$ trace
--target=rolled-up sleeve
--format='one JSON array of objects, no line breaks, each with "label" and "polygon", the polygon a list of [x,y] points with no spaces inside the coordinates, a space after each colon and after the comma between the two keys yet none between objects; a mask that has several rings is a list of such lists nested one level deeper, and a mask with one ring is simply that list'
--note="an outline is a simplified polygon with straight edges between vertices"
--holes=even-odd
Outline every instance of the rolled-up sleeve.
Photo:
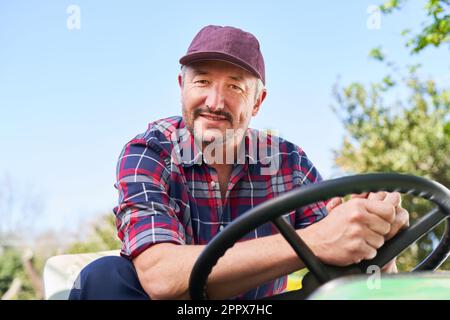
[{"label": "rolled-up sleeve", "polygon": [[154,244],[166,242],[180,244],[184,244],[186,238],[185,229],[178,219],[179,207],[170,199],[169,190],[170,166],[167,166],[163,152],[149,145],[146,140],[137,138],[129,142],[123,149],[119,157],[117,165],[117,180],[115,186],[118,190],[119,196],[119,203],[113,210],[116,217],[116,223],[118,235],[122,242],[121,255],[129,259],[133,258]]}]

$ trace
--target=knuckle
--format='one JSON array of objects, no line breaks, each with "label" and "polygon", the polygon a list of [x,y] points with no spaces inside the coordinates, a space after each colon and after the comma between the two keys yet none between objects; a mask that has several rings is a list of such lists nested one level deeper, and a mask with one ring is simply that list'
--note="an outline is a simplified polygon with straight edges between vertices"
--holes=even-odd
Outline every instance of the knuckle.
[{"label": "knuckle", "polygon": [[358,241],[356,241],[356,245],[357,245],[359,250],[361,250],[361,248],[363,248],[366,244],[366,240],[362,239],[358,239]]},{"label": "knuckle", "polygon": [[355,241],[356,250],[359,251],[366,246],[366,241],[364,239],[360,238],[359,239]]},{"label": "knuckle", "polygon": [[355,257],[356,256],[358,256],[361,250],[361,244],[360,240],[356,240],[351,243],[348,250],[350,254],[351,255]]},{"label": "knuckle", "polygon": [[352,211],[350,218],[352,222],[360,222],[363,218],[363,213],[361,209],[356,207],[354,211]]},{"label": "knuckle", "polygon": [[356,207],[357,208],[361,210],[365,209],[366,199],[361,198],[357,198],[353,200]]},{"label": "knuckle", "polygon": [[359,224],[355,223],[351,228],[350,232],[350,236],[358,238],[362,235],[363,231],[363,227]]}]

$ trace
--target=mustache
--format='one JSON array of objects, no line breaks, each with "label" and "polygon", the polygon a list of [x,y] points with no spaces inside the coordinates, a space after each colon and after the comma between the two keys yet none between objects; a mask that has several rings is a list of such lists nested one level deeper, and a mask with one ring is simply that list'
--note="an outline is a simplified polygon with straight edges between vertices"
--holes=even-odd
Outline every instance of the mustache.
[{"label": "mustache", "polygon": [[232,115],[229,113],[225,111],[221,110],[216,112],[212,112],[206,107],[202,107],[195,110],[194,109],[193,116],[194,120],[198,118],[201,114],[206,113],[211,115],[224,117],[225,119],[231,123],[232,123]]}]

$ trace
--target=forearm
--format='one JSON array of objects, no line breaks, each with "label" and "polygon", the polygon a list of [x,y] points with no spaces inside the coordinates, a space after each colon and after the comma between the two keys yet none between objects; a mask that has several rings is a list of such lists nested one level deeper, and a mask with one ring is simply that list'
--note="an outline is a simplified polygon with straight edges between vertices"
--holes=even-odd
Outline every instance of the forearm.
[{"label": "forearm", "polygon": [[[252,289],[261,284],[287,274],[304,267],[303,263],[299,260],[290,246],[281,235],[275,235],[237,243],[227,251],[214,268],[209,277],[207,286],[209,297],[213,299],[222,299],[232,297]],[[152,298],[169,299],[188,299],[188,280],[194,264],[204,247],[197,245],[158,244],[150,248],[135,259],[135,263],[142,286]]]},{"label": "forearm", "polygon": [[208,295],[212,298],[218,299],[232,297],[250,290],[264,283],[293,272],[304,267],[304,264],[301,262],[287,242],[281,235],[275,235],[238,243],[232,248],[221,258],[211,274],[208,283]]}]

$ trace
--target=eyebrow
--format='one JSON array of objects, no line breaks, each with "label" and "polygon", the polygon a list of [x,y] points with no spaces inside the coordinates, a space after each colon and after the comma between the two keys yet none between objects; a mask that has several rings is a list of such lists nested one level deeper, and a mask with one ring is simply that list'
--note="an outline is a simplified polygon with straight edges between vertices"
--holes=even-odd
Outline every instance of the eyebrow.
[{"label": "eyebrow", "polygon": [[[211,73],[203,69],[196,68],[192,68],[194,75],[194,76],[201,75],[207,75]],[[240,75],[231,75],[227,77],[235,81],[242,81],[245,79]]]},{"label": "eyebrow", "polygon": [[206,75],[210,73],[208,71],[196,68],[192,68],[194,75],[194,76],[199,75]]},{"label": "eyebrow", "polygon": [[243,77],[238,75],[233,75],[235,76],[228,76],[230,77],[227,77],[231,79],[239,82],[244,80],[244,79]]}]

